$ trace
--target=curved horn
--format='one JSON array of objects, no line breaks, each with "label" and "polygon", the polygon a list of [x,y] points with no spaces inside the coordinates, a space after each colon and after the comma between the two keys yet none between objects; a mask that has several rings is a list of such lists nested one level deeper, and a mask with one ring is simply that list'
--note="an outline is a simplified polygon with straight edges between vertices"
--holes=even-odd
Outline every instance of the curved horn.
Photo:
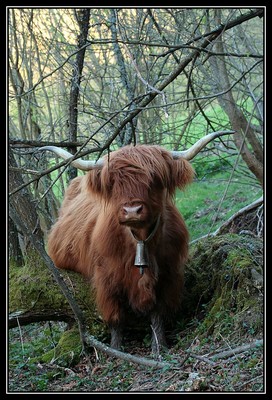
[{"label": "curved horn", "polygon": [[[95,162],[96,161],[89,161],[78,158],[78,159],[73,160],[71,163],[72,166],[76,168],[84,171],[88,171],[95,168],[102,168],[103,166],[103,159],[99,159]],[[46,146],[39,148],[38,151],[48,150],[53,152],[57,155],[65,160],[67,160],[74,156],[74,155],[63,149],[55,146]]]},{"label": "curved horn", "polygon": [[174,159],[183,158],[189,161],[195,157],[209,142],[218,137],[221,136],[229,134],[233,134],[236,132],[234,131],[216,131],[218,132],[213,132],[205,136],[199,140],[187,150],[183,151],[171,151],[171,153]]}]

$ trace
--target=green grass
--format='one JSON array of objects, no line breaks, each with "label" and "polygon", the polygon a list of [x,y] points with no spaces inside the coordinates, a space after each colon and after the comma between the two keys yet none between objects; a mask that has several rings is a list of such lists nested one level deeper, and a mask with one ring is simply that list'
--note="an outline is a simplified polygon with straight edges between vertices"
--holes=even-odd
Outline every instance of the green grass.
[{"label": "green grass", "polygon": [[227,189],[228,181],[228,173],[216,173],[209,180],[195,181],[183,192],[177,190],[176,197],[176,205],[184,218],[190,234],[190,239],[194,240],[204,235],[214,231],[225,221],[232,215],[243,207],[249,204],[261,196],[262,192],[261,187],[249,181],[241,181],[241,178],[233,178]]}]

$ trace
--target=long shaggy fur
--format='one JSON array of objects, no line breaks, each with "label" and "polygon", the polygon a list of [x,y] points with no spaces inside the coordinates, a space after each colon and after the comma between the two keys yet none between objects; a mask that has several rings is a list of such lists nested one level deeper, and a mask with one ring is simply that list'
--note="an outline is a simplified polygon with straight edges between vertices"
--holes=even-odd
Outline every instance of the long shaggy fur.
[{"label": "long shaggy fur", "polygon": [[[95,169],[88,172],[85,176],[75,178],[67,189],[58,219],[52,228],[48,238],[48,252],[57,267],[76,271],[90,278],[96,293],[97,306],[105,321],[111,326],[119,326],[123,322],[127,305],[137,313],[149,314],[156,313],[165,317],[177,310],[182,295],[184,265],[188,255],[188,234],[184,221],[173,203],[173,196],[176,188],[182,188],[192,180],[194,173],[189,163],[182,159],[174,160],[169,152],[158,146],[139,145],[134,147],[127,146],[110,154],[109,160],[105,156],[105,164],[102,170]],[[143,276],[134,264],[136,242],[129,227],[120,224],[118,218],[119,207],[135,199],[140,199],[147,205],[149,214],[148,229],[152,226],[160,214],[160,225],[148,246],[150,266],[145,269]]]}]

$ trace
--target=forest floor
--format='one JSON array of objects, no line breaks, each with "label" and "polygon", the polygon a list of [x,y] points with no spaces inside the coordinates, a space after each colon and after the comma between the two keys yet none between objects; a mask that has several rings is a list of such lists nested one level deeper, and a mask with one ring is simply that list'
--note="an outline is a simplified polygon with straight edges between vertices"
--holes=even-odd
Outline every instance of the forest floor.
[{"label": "forest floor", "polygon": [[[161,356],[161,361],[169,362],[170,366],[157,369],[107,356],[99,351],[93,351],[91,356],[82,358],[78,364],[68,368],[52,363],[31,362],[29,359],[15,368],[10,368],[9,375],[9,392],[48,392],[52,393],[59,392],[138,392],[142,393],[157,392],[240,392],[264,392],[264,357],[261,337],[245,336],[241,338],[233,332],[233,337],[226,340],[223,336],[220,340],[211,340],[204,343],[195,338],[187,350],[174,346]],[[141,342],[131,341],[127,343],[126,352],[150,359],[151,357],[149,348],[141,346]]]},{"label": "forest floor", "polygon": [[[217,265],[218,280],[215,285],[214,297],[209,298],[206,307],[201,309],[186,326],[178,326],[172,331],[166,331],[170,346],[167,351],[161,352],[157,360],[166,364],[162,367],[156,368],[118,358],[112,357],[93,347],[87,356],[82,355],[76,362],[62,364],[54,357],[48,362],[41,362],[39,356],[50,348],[55,347],[61,336],[61,332],[53,333],[59,329],[61,323],[46,322],[31,324],[11,329],[9,335],[9,366],[7,388],[7,393],[103,393],[171,393],[189,392],[194,393],[204,392],[215,393],[266,393],[265,366],[266,362],[263,341],[264,332],[261,326],[263,315],[263,291],[259,273],[263,267],[261,254],[262,242],[260,238],[247,234],[247,236],[223,236],[210,240],[212,257],[203,252],[208,246],[200,246],[193,257],[196,263],[193,267],[196,273],[197,256],[201,255],[206,260],[213,258]],[[150,351],[150,326],[148,331],[130,332],[125,339],[125,352],[146,359],[155,360]],[[237,232],[242,227],[253,231],[253,211],[235,220],[227,230]],[[234,284],[230,285],[221,278],[225,262],[229,266],[232,261],[235,275]],[[200,280],[207,281],[210,271],[207,263],[206,275],[200,275]],[[70,348],[71,361],[75,359]],[[203,271],[203,262],[199,267],[199,271]],[[100,340],[108,342],[109,337]],[[237,254],[242,256],[240,262]],[[226,292],[228,286],[230,291]]]}]

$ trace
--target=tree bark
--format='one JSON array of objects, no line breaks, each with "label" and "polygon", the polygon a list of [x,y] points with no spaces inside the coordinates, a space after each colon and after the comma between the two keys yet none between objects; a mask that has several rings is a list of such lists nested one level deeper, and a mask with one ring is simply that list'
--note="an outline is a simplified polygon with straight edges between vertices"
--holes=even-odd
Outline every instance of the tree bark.
[{"label": "tree bark", "polygon": [[[75,14],[79,25],[80,31],[78,38],[78,49],[83,48],[77,53],[76,60],[74,65],[73,76],[71,82],[70,94],[69,109],[69,140],[73,142],[77,141],[78,110],[79,90],[82,77],[82,73],[83,69],[86,47],[82,47],[86,44],[87,40],[89,26],[90,8],[85,8],[87,9],[75,10]],[[69,166],[68,173],[69,179],[72,179],[77,176],[77,169],[73,167]],[[74,155],[77,151],[76,147],[71,147],[70,150]]]},{"label": "tree bark", "polygon": [[19,238],[19,234],[16,225],[13,220],[9,216],[9,256],[10,260],[14,260],[17,266],[22,266],[24,260],[22,251],[20,245]]},{"label": "tree bark", "polygon": [[[116,9],[110,9],[110,21],[111,23],[110,28],[113,40],[115,42],[113,46],[114,48],[114,52],[119,68],[121,79],[129,101],[130,103],[129,110],[135,109],[134,91],[132,86],[127,72],[125,60],[122,53],[120,46],[118,42],[117,30],[117,26]],[[119,135],[120,139],[120,146],[127,145],[131,143],[135,134],[135,120],[134,120],[124,127],[124,133]]]},{"label": "tree bark", "polygon": [[42,312],[33,312],[29,311],[23,312],[16,312],[9,315],[9,320],[8,324],[9,330],[18,326],[22,326],[37,322],[48,321],[63,321],[71,324],[75,322],[73,315],[66,314],[59,311],[53,310],[45,310]]},{"label": "tree bark", "polygon": [[[237,132],[233,136],[234,142],[242,157],[250,170],[263,186],[263,151],[262,146],[257,137],[251,125],[235,101],[233,95],[232,90],[228,90],[231,86],[229,79],[225,61],[225,57],[218,56],[210,63],[214,71],[215,75],[219,77],[217,84],[220,91],[227,91],[224,95],[218,97],[218,102],[228,115],[232,128]],[[222,37],[219,37],[214,45],[217,52],[222,53],[224,52],[224,47]],[[218,23],[220,23],[220,10],[217,10],[218,18]],[[252,147],[252,152],[251,152],[247,143]]]},{"label": "tree bark", "polygon": [[[43,244],[43,233],[40,226],[38,215],[35,208],[34,198],[33,200],[27,187],[25,187],[18,193],[16,193],[11,196],[11,200],[9,206],[9,214],[13,221],[17,226],[20,231],[25,233],[24,229],[20,229],[13,217],[14,214],[20,215],[21,223],[24,227],[27,227],[31,235],[35,235]],[[13,153],[9,145],[9,166],[13,168],[9,168],[9,187],[10,191],[24,184],[24,182],[18,168],[18,166]],[[28,235],[25,235],[25,239],[29,241]]]}]

